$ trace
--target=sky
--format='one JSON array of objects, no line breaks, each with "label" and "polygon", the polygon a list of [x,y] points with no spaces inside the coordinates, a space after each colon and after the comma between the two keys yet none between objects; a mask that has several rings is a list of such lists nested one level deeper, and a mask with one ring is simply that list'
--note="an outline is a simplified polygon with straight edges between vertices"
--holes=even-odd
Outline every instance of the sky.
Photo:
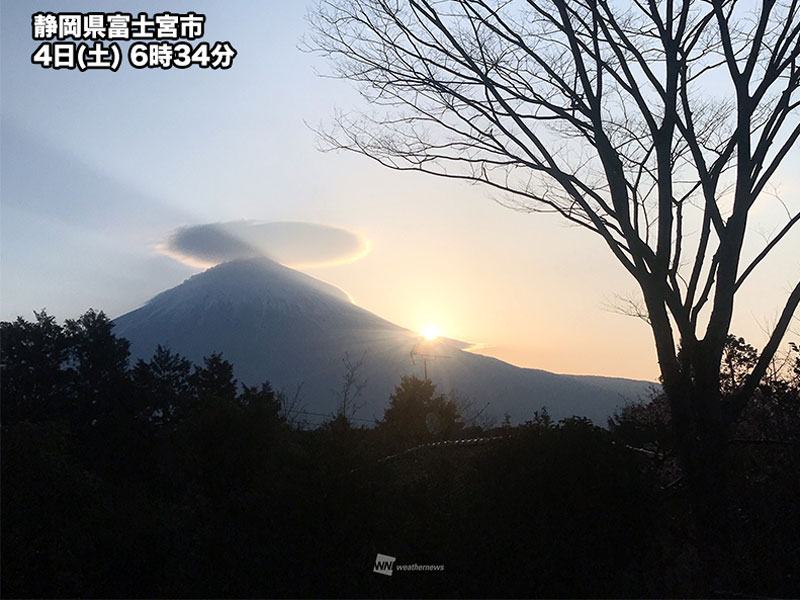
[{"label": "sky", "polygon": [[[608,310],[616,295],[634,294],[637,286],[597,238],[550,215],[521,214],[498,205],[489,190],[461,182],[386,170],[363,156],[321,152],[313,127],[331,117],[335,108],[359,107],[359,96],[344,82],[319,77],[324,61],[297,48],[306,28],[304,2],[129,2],[111,7],[108,3],[5,0],[0,4],[2,125],[0,196],[0,316],[5,321],[44,308],[60,320],[77,316],[92,306],[115,318],[204,268],[203,261],[181,261],[168,248],[177,231],[215,223],[262,226],[272,223],[310,224],[352,234],[359,250],[348,260],[300,261],[293,266],[345,290],[355,303],[397,324],[418,331],[433,325],[446,336],[474,343],[478,351],[519,365],[558,372],[657,379],[658,371],[651,334],[645,322]],[[228,41],[238,52],[231,69],[137,70],[125,64],[116,72],[42,69],[29,60],[38,44],[31,36],[31,14],[38,11],[110,11],[122,9],[131,12],[193,11],[207,15],[204,41]],[[748,282],[737,305],[734,332],[759,346],[800,270],[800,241],[796,231]],[[784,203],[799,204],[798,175],[784,168],[777,183]],[[773,203],[755,212],[754,232],[772,232],[783,209]]]}]

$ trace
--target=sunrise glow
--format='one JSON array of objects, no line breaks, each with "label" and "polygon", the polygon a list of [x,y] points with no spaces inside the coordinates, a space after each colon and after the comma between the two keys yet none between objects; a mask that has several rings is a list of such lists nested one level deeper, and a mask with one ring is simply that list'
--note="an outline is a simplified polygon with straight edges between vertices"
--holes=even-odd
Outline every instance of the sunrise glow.
[{"label": "sunrise glow", "polygon": [[434,325],[428,325],[423,328],[421,332],[425,339],[431,341],[429,340],[434,340],[439,337],[441,333],[438,327]]}]

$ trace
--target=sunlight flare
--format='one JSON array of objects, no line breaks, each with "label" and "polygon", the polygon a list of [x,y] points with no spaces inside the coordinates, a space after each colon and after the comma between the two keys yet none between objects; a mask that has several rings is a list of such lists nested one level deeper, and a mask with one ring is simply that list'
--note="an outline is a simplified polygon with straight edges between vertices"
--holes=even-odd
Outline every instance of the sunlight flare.
[{"label": "sunlight flare", "polygon": [[429,324],[424,327],[421,332],[425,339],[430,341],[434,340],[440,336],[441,332],[437,326]]}]

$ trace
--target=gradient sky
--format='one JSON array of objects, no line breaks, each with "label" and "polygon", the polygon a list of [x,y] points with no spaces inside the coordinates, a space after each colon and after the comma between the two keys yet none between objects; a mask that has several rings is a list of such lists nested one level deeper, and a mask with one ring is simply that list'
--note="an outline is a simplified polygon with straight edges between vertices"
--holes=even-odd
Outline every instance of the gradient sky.
[{"label": "gradient sky", "polygon": [[[61,320],[95,306],[115,318],[198,271],[157,251],[177,227],[239,220],[308,222],[348,229],[369,240],[370,252],[359,260],[342,265],[304,268],[307,273],[343,288],[360,305],[400,325],[417,330],[433,323],[446,335],[481,345],[480,351],[517,364],[560,372],[656,379],[658,371],[648,325],[606,309],[615,295],[635,292],[636,285],[596,238],[582,230],[564,226],[557,217],[516,213],[494,203],[488,189],[421,175],[390,172],[359,156],[318,152],[316,136],[307,125],[326,120],[337,106],[348,110],[359,104],[358,96],[346,83],[319,78],[313,70],[326,64],[296,48],[305,28],[303,2],[191,2],[191,10],[207,14],[205,41],[227,40],[239,51],[232,70],[138,71],[124,64],[118,73],[45,70],[29,62],[37,43],[30,38],[32,11],[186,11],[189,5],[175,2],[55,2],[2,1],[2,197],[0,261],[0,317],[5,320],[43,308]],[[763,328],[774,322],[791,285],[800,275],[800,239],[796,230],[758,274],[751,277],[738,303],[734,331],[758,346],[764,341]],[[767,201],[756,211],[752,255],[763,233],[772,232],[783,211],[777,203]],[[787,167],[776,180],[783,202],[797,207],[799,175]],[[786,164],[800,163],[797,150]]]}]

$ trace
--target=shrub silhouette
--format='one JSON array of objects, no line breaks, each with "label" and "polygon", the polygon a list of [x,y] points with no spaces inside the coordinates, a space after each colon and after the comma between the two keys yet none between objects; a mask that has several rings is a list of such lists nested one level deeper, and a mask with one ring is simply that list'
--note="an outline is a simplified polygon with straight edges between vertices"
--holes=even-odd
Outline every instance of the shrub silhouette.
[{"label": "shrub silhouette", "polygon": [[[282,414],[283,397],[268,385],[242,386],[233,378],[233,364],[214,354],[198,366],[160,346],[151,359],[127,368],[127,347],[102,314],[92,311],[62,327],[42,312],[32,324],[21,319],[0,325],[2,348],[2,570],[2,594],[23,597],[345,597],[688,596],[704,591],[697,584],[698,560],[684,526],[690,516],[685,490],[680,484],[665,488],[664,465],[652,457],[669,451],[668,416],[659,402],[623,409],[605,431],[578,417],[554,423],[546,411],[535,412],[526,425],[486,431],[484,444],[424,445],[466,435],[456,404],[438,393],[430,381],[402,378],[380,423],[373,429],[353,427],[344,413],[316,430],[292,428]],[[796,565],[800,560],[794,533],[800,526],[798,470],[798,377],[768,380],[737,426],[739,435],[762,443],[735,445],[733,454],[741,494],[728,498],[738,532],[729,545],[734,592],[797,596]],[[398,557],[398,563],[444,564],[444,572],[380,576],[371,571],[377,552]]]}]

